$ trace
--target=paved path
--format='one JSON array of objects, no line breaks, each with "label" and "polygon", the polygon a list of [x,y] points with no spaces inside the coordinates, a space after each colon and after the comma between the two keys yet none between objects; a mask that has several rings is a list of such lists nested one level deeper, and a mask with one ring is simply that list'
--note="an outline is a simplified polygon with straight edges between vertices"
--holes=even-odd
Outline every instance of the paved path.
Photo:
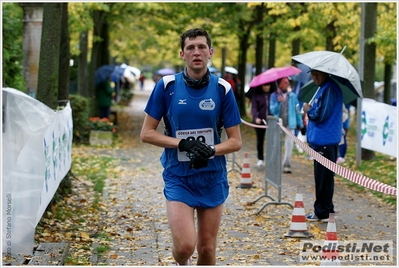
[{"label": "paved path", "polygon": [[[153,86],[153,82],[147,79],[145,90],[141,91],[136,89],[134,99],[123,115],[125,124],[119,127],[125,131],[125,137],[130,139],[132,145],[115,150],[99,150],[94,153],[110,155],[121,160],[120,168],[122,176],[107,181],[107,190],[104,196],[108,203],[108,213],[102,217],[112,217],[116,219],[115,226],[106,227],[112,234],[111,249],[104,258],[92,259],[93,265],[126,266],[134,266],[175,265],[171,251],[171,239],[167,221],[161,174],[162,169],[158,159],[163,149],[140,142],[139,135],[144,114],[143,110]],[[269,205],[259,215],[255,215],[259,208],[270,199],[264,198],[252,205],[247,204],[264,193],[264,168],[257,167],[254,130],[242,124],[242,133],[244,142],[242,150],[235,154],[237,163],[242,165],[244,152],[248,152],[253,183],[256,188],[246,189],[238,188],[241,176],[239,172],[233,171],[229,173],[231,191],[226,203],[219,235],[217,254],[217,265],[241,266],[246,265],[273,265],[277,266],[298,265],[314,265],[299,262],[299,246],[301,239],[284,237],[290,229],[292,210],[288,205]],[[382,203],[370,194],[357,192],[347,188],[342,179],[337,178],[335,196],[336,216],[336,228],[339,241],[360,240],[393,240],[395,249],[394,265],[396,263],[396,241],[397,233],[396,208]],[[311,212],[314,199],[313,164],[302,155],[294,155],[293,160],[293,174],[282,174],[282,193],[281,200],[293,204],[298,189],[303,195],[306,212]],[[326,223],[307,223],[307,229],[315,237],[301,241],[325,240]],[[277,192],[269,186],[269,194],[277,198]],[[197,255],[195,251],[193,259],[195,265]],[[363,262],[355,265],[370,265]]]}]

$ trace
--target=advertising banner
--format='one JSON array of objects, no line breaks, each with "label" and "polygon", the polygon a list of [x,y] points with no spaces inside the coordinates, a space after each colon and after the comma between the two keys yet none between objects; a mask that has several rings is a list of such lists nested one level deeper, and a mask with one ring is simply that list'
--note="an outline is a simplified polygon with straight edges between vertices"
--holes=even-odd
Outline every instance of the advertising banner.
[{"label": "advertising banner", "polygon": [[362,112],[361,135],[361,148],[367,149],[389,155],[397,158],[397,107],[395,106],[385,104],[369,98],[364,98],[362,101]]},{"label": "advertising banner", "polygon": [[33,254],[35,228],[63,178],[64,178],[71,166],[72,128],[72,112],[69,104],[62,110],[56,112],[37,100],[17,90],[10,88],[2,88],[3,106],[2,141],[2,250],[6,255],[17,254]]}]

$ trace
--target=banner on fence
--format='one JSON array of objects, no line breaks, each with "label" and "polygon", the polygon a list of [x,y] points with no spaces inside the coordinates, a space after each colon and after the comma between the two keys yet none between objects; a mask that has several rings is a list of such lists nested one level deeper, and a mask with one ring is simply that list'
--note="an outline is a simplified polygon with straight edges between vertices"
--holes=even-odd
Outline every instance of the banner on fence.
[{"label": "banner on fence", "polygon": [[64,178],[71,166],[72,132],[73,128],[71,108],[69,104],[62,110],[56,112],[37,100],[17,90],[10,88],[3,88],[2,93],[3,104],[2,141],[3,158],[2,177],[2,251],[7,255],[16,254],[32,254],[34,245],[34,238],[35,228],[63,178]]},{"label": "banner on fence", "polygon": [[397,107],[395,106],[385,104],[369,98],[364,98],[362,101],[362,113],[361,136],[361,148],[367,149],[389,155],[397,158]]}]

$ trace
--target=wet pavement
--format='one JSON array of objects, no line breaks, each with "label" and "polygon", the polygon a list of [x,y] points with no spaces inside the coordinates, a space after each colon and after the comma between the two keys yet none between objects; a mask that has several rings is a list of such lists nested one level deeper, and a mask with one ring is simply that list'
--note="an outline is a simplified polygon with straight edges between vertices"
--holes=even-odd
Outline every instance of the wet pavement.
[{"label": "wet pavement", "polygon": [[[125,146],[120,149],[93,149],[93,153],[111,156],[120,160],[120,176],[114,179],[108,179],[103,196],[107,205],[107,211],[101,217],[115,219],[115,226],[106,227],[113,234],[109,243],[111,249],[103,256],[92,256],[92,265],[122,266],[140,266],[175,265],[172,255],[172,243],[166,216],[165,201],[163,194],[162,168],[159,161],[162,148],[142,143],[139,138],[145,105],[153,86],[152,81],[147,80],[143,91],[135,90],[133,100],[118,118],[126,117],[119,129],[125,130],[121,135],[130,141],[131,146]],[[284,237],[290,229],[293,209],[286,205],[269,205],[257,215],[259,208],[272,199],[265,197],[252,205],[248,204],[265,193],[265,168],[256,166],[256,143],[254,129],[242,124],[243,148],[234,154],[237,165],[242,166],[244,153],[248,152],[253,188],[243,189],[239,187],[241,176],[240,172],[233,170],[229,172],[230,194],[226,202],[218,238],[217,259],[217,266],[266,266],[317,265],[317,262],[299,262],[300,246],[301,241],[319,241],[325,239],[327,223],[307,223],[307,228],[314,238],[298,238]],[[382,203],[370,193],[358,192],[348,187],[342,178],[337,178],[334,200],[336,211],[336,231],[339,241],[370,240],[392,240],[394,245],[394,261],[385,265],[396,265],[397,218],[396,207]],[[307,160],[304,154],[295,153],[292,160],[292,174],[282,174],[281,201],[294,204],[296,193],[302,193],[306,213],[312,212],[314,198],[313,161]],[[278,191],[269,184],[268,195],[278,198]],[[340,265],[369,265],[378,263],[364,262],[344,263]],[[229,155],[228,169],[238,166],[233,166]],[[193,264],[196,264],[196,251],[193,256]]]}]

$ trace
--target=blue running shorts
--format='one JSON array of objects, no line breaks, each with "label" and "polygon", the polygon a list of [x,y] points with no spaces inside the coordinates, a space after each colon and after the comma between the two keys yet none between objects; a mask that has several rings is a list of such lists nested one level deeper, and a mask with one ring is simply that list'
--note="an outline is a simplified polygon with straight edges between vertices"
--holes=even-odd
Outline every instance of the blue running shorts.
[{"label": "blue running shorts", "polygon": [[165,170],[163,171],[164,187],[164,194],[167,200],[181,202],[191,207],[206,208],[212,208],[223,204],[228,196],[229,192],[229,187],[227,177],[227,173],[224,171],[211,171],[203,172],[185,177],[183,176],[178,176]]}]

